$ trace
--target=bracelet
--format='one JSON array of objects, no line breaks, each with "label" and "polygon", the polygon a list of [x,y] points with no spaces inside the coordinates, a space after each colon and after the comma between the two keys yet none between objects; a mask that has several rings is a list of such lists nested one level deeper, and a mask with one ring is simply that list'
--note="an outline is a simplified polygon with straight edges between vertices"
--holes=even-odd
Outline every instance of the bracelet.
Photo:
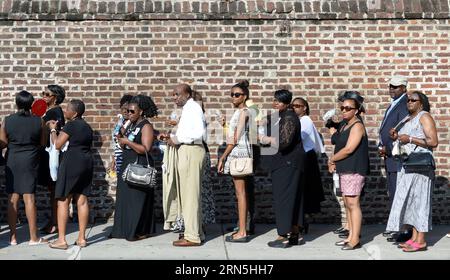
[{"label": "bracelet", "polygon": [[55,129],[51,129],[50,133],[57,132],[57,130]]},{"label": "bracelet", "polygon": [[412,141],[412,136],[409,136],[409,142],[411,145]]}]

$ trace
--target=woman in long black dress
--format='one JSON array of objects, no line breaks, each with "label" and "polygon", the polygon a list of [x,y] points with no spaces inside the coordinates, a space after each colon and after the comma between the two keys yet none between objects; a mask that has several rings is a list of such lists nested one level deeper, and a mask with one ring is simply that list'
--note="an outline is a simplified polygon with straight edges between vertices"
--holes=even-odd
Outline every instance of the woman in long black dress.
[{"label": "woman in long black dress", "polygon": [[[49,163],[49,155],[43,146],[40,152],[40,160],[38,178],[38,185],[47,186],[50,194],[51,215],[47,224],[41,229],[41,233],[50,234],[57,232],[57,221],[56,217],[57,205],[55,198],[55,183],[50,176]],[[46,124],[50,120],[59,121],[56,129],[58,134],[61,129],[65,124],[64,114],[60,104],[65,100],[65,89],[58,85],[48,85],[42,94],[47,106],[48,110],[42,118]],[[50,147],[50,142],[48,139],[46,147]],[[48,129],[45,135],[49,135],[50,131]]]},{"label": "woman in long black dress", "polygon": [[[271,126],[270,136],[259,136],[261,144],[269,144],[278,148],[277,152],[270,158],[270,165],[275,206],[275,214],[278,237],[277,239],[268,243],[268,246],[276,248],[284,248],[299,244],[299,227],[303,225],[304,220],[303,205],[303,195],[304,189],[303,180],[305,153],[302,145],[301,134],[301,125],[298,117],[289,107],[292,97],[292,93],[287,90],[277,90],[274,95],[274,100],[273,107],[279,111],[279,118]],[[301,245],[304,239],[300,239]]]},{"label": "woman in long black dress", "polygon": [[67,123],[57,137],[56,133],[57,121],[49,121],[48,125],[51,130],[51,134],[52,140],[55,144],[56,149],[60,150],[68,143],[68,147],[62,156],[62,160],[59,166],[57,180],[55,188],[55,195],[58,205],[57,209],[58,223],[58,239],[49,245],[55,249],[67,249],[68,245],[65,238],[66,232],[66,226],[68,218],[69,204],[72,198],[77,205],[78,212],[79,234],[75,244],[84,248],[87,244],[85,236],[85,232],[87,227],[89,214],[88,197],[91,187],[93,176],[93,159],[91,149],[93,138],[93,132],[91,128],[82,117],[85,110],[85,104],[80,100],[71,100],[66,107],[64,113]]},{"label": "woman in long black dress", "polygon": [[5,176],[6,174],[6,190],[8,194],[8,221],[10,229],[10,245],[17,245],[16,232],[17,213],[20,196],[22,194],[25,205],[25,210],[28,222],[30,234],[29,246],[48,242],[38,237],[37,230],[37,217],[35,201],[35,193],[38,175],[39,155],[40,146],[45,145],[46,141],[45,126],[42,120],[38,117],[31,115],[30,110],[34,99],[30,92],[22,91],[17,94],[15,99],[18,112],[7,117],[1,127],[0,134],[0,149],[4,149],[7,145]]},{"label": "woman in long black dress", "polygon": [[[123,181],[122,174],[118,174],[117,179],[116,207],[114,217],[114,224],[110,237],[115,238],[124,238],[129,241],[133,241],[149,237],[154,231],[154,194],[153,190],[147,191],[131,187]],[[129,103],[128,110],[128,116],[131,123],[126,129],[124,135],[118,138],[119,143],[123,148],[123,157],[122,170],[125,170],[129,163],[133,163],[137,160],[139,164],[147,164],[145,153],[147,153],[151,166],[153,163],[150,153],[152,148],[153,138],[153,127],[147,119],[157,115],[157,107],[149,96],[139,95],[134,97]]]}]

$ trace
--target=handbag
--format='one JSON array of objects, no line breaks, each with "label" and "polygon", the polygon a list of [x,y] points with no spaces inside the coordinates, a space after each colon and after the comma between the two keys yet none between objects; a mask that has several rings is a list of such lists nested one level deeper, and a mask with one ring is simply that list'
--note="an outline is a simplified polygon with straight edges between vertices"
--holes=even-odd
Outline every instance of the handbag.
[{"label": "handbag", "polygon": [[148,158],[147,152],[144,154],[146,155],[147,165],[142,165],[137,163],[138,157],[134,163],[127,164],[128,165],[122,174],[123,181],[132,187],[138,188],[144,190],[150,190],[156,187],[156,179],[157,171],[154,167],[150,166]]},{"label": "handbag", "polygon": [[403,162],[403,166],[406,172],[410,173],[413,172],[421,172],[435,170],[435,162],[433,157],[431,153],[421,152],[423,153],[415,152],[411,152]]},{"label": "handbag", "polygon": [[248,140],[248,127],[245,132],[247,137],[246,136],[247,143],[250,148],[250,150],[248,150],[249,157],[237,158],[230,160],[230,175],[234,177],[241,177],[248,176],[253,174],[253,166],[252,149],[250,144]]}]

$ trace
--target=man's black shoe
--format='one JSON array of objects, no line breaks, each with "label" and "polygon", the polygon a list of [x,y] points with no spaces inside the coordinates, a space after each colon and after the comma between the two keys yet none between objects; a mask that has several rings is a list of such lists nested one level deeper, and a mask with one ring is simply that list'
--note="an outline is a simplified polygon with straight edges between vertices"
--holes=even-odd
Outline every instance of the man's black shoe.
[{"label": "man's black shoe", "polygon": [[401,243],[405,242],[410,239],[411,239],[412,235],[412,231],[405,231],[407,232],[403,232],[398,235],[395,241]]}]

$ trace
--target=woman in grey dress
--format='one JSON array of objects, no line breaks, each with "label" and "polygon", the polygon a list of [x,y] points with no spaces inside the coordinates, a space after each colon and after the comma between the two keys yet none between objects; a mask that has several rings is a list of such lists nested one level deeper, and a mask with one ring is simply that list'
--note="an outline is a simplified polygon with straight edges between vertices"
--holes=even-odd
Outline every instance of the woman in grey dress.
[{"label": "woman in grey dress", "polygon": [[[399,231],[402,226],[406,224],[413,226],[413,233],[412,238],[404,243],[398,245],[405,252],[409,252],[422,251],[427,249],[427,245],[425,239],[425,233],[432,229],[431,214],[431,197],[433,189],[435,177],[434,169],[422,171],[408,171],[402,166],[397,178],[397,188],[388,221],[387,230],[394,231]],[[430,108],[428,98],[421,92],[415,91],[408,94],[408,98],[407,105],[409,114],[400,124],[401,128],[398,132],[396,129],[391,129],[391,136],[393,140],[398,140],[407,155],[412,152],[419,153],[432,153],[432,149],[437,147],[438,140],[435,122],[429,112]]]}]

